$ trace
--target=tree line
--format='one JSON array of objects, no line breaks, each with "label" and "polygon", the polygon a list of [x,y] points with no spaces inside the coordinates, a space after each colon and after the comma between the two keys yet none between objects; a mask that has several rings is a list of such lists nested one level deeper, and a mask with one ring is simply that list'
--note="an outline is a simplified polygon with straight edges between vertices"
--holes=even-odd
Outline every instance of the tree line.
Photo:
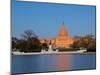
[{"label": "tree line", "polygon": [[26,30],[26,32],[25,30],[23,34],[22,34],[20,39],[16,38],[17,37],[12,37],[12,50],[14,51],[27,52],[40,52],[42,48],[46,48],[44,49],[48,48],[46,43],[41,44],[39,40],[37,35],[35,33],[34,34],[32,30]]},{"label": "tree line", "polygon": [[[16,38],[17,37],[12,37],[12,51],[28,52],[41,52],[41,48],[42,49],[48,50],[48,45],[45,43],[40,43],[40,40],[39,40],[37,35],[31,30],[26,30],[26,32],[25,30],[23,34],[22,34],[20,39]],[[73,37],[76,39],[70,47],[70,48],[74,50],[78,49],[83,48],[87,49],[88,52],[96,52],[96,40],[94,36],[92,35],[86,35],[84,36],[79,36]]]},{"label": "tree line", "polygon": [[70,46],[75,49],[75,48],[78,49],[80,48],[87,49],[88,52],[96,52],[96,40],[94,36],[89,34],[90,35],[86,35],[82,37],[78,36],[74,38],[76,38],[76,42],[75,40],[74,43]]}]

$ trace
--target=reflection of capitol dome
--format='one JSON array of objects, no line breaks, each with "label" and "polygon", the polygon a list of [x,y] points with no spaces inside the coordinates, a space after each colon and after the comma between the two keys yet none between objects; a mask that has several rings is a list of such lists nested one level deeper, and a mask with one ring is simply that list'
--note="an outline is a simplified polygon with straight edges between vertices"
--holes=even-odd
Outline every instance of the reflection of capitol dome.
[{"label": "reflection of capitol dome", "polygon": [[[74,40],[68,36],[68,32],[65,27],[64,24],[65,23],[63,23],[60,29],[60,32],[59,32],[57,37],[48,39],[45,40],[47,41],[41,40],[41,43],[47,43],[48,45],[51,41],[51,44],[55,45],[57,47],[63,47],[67,48],[70,47],[70,46],[73,42]],[[43,42],[43,41],[44,41],[45,42]]]}]

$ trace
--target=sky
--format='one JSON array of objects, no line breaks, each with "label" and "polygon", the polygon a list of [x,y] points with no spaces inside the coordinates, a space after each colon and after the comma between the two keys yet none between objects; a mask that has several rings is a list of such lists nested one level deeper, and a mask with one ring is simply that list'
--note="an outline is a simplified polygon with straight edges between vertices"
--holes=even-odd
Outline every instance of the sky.
[{"label": "sky", "polygon": [[67,30],[70,37],[79,36],[83,36],[88,34],[92,34],[95,35],[96,19],[96,8],[95,6],[83,5],[67,4],[48,3],[34,2],[23,2],[12,0],[11,11],[11,16],[12,36],[16,37],[20,37],[20,35],[24,33],[25,30],[33,30],[33,31],[37,36],[41,38],[45,38],[56,37],[58,34],[61,26],[64,21],[64,24]]}]

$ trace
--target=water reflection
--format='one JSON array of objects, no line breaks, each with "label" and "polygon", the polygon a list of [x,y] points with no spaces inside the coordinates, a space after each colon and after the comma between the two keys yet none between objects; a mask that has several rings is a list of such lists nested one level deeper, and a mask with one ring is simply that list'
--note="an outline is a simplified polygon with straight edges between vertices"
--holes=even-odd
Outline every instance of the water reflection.
[{"label": "water reflection", "polygon": [[80,53],[74,54],[65,54],[61,53],[63,54],[52,54],[36,55],[13,55],[12,58],[11,69],[11,73],[15,74],[17,73],[21,73],[19,74],[24,73],[30,73],[41,72],[56,71],[71,70],[86,69],[95,69],[96,65],[96,55],[95,53],[87,54],[89,53],[83,54],[78,54]]},{"label": "water reflection", "polygon": [[59,56],[58,54],[57,60],[58,64],[57,62],[58,66],[58,70],[62,70],[60,71],[65,70],[69,70],[70,66],[69,67],[70,59],[70,55],[68,54],[64,54],[62,55],[61,53]]}]

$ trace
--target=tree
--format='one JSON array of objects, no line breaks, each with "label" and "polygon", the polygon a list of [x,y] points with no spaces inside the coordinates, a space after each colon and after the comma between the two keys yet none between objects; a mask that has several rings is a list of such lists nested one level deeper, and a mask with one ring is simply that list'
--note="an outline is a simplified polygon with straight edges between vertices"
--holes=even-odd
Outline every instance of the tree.
[{"label": "tree", "polygon": [[[25,49],[24,49],[26,53],[27,52],[36,52],[41,51],[40,46],[40,41],[39,41],[37,36],[34,34],[32,30],[28,30],[24,31],[24,34],[22,34],[22,38],[24,41],[20,44],[25,45]],[[24,48],[24,46],[22,46],[23,48]]]},{"label": "tree", "polygon": [[12,37],[12,50],[16,50],[17,49],[17,45],[18,39],[16,37]]},{"label": "tree", "polygon": [[25,30],[23,34],[22,34],[20,39],[15,38],[17,37],[12,37],[12,50],[16,49],[17,51],[24,52],[40,52],[41,50],[41,46],[40,42],[38,38],[33,32],[32,30],[26,30],[26,32]]},{"label": "tree", "polygon": [[48,47],[47,43],[43,43],[41,46],[43,47],[41,48],[47,50],[48,48]]},{"label": "tree", "polygon": [[30,41],[30,39],[34,37],[34,38],[38,38],[36,34],[31,30],[27,30],[23,32],[25,33],[21,35],[23,39],[24,39],[28,41]]},{"label": "tree", "polygon": [[89,51],[96,51],[96,41],[94,36],[92,35],[85,35],[87,36],[80,37],[79,36],[75,42],[74,40],[74,43],[70,46],[75,49],[76,48],[82,48],[80,47],[85,48]]},{"label": "tree", "polygon": [[81,41],[81,46],[88,49],[95,49],[96,48],[95,45],[96,47],[96,42],[94,37],[92,36],[94,35],[87,35],[85,36],[80,39]]},{"label": "tree", "polygon": [[86,35],[84,38],[84,44],[83,42],[84,45],[87,49],[87,51],[92,52],[96,52],[96,41],[94,36],[92,35]]},{"label": "tree", "polygon": [[27,43],[25,40],[21,39],[19,40],[18,41],[16,46],[18,50],[18,51],[23,52],[27,52],[26,49],[27,51],[26,47]]},{"label": "tree", "polygon": [[79,49],[81,45],[81,44],[80,40],[76,40],[78,41],[74,41],[74,42],[70,47],[75,49]]}]

